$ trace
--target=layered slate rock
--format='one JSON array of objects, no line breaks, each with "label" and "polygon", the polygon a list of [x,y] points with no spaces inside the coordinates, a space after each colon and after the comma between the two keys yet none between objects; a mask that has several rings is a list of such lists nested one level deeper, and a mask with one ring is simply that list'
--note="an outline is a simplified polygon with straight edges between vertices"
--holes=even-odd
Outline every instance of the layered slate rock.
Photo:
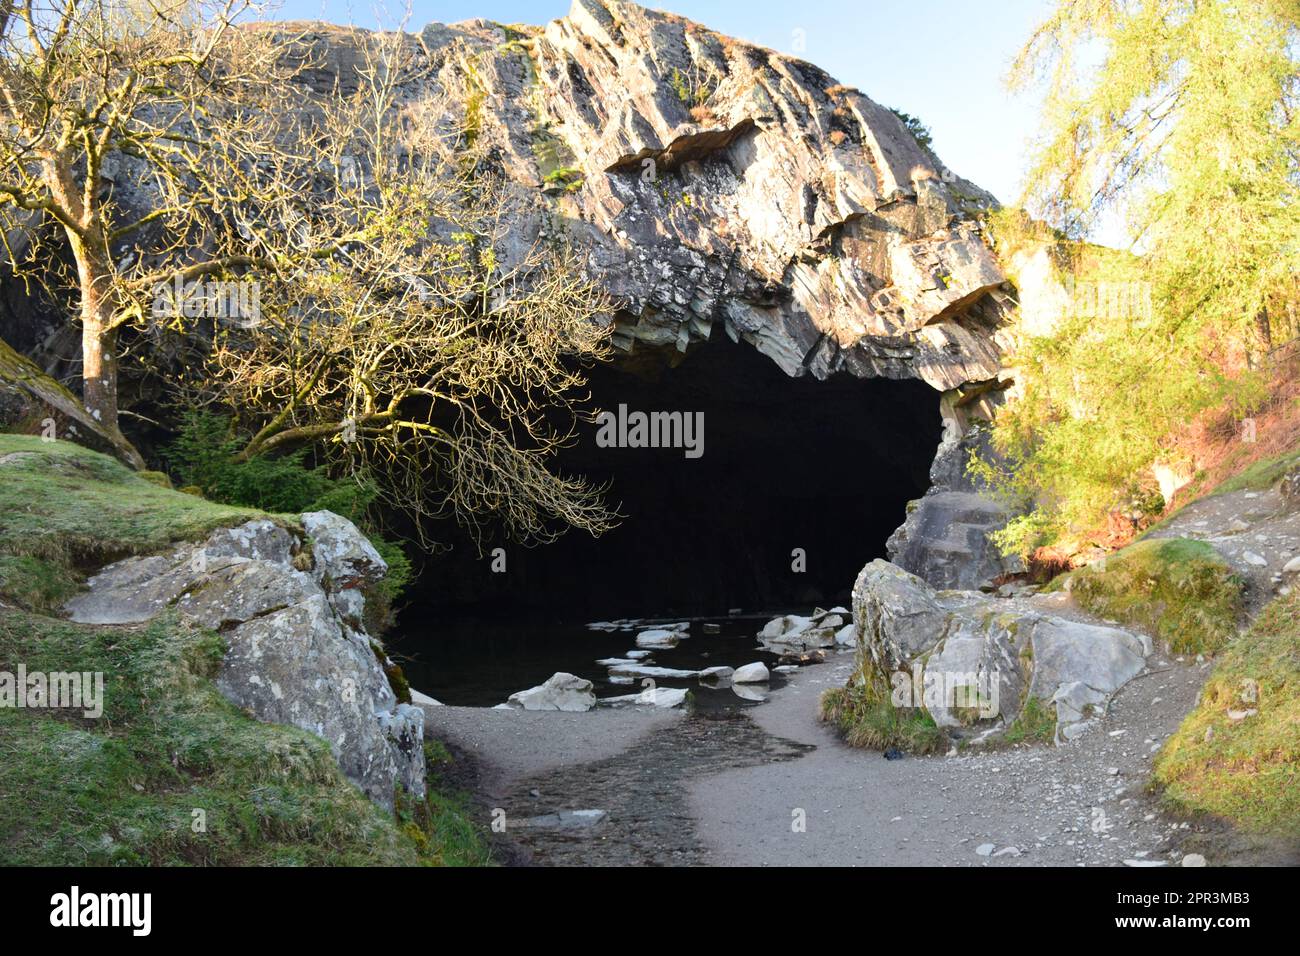
[{"label": "layered slate rock", "polygon": [[941,728],[968,728],[982,737],[1007,729],[1031,698],[1055,707],[1058,743],[1080,735],[1103,713],[1112,694],[1144,671],[1153,644],[1147,635],[1053,615],[1023,602],[996,599],[966,591],[936,591],[919,578],[886,561],[876,560],[864,567],[853,588],[853,609],[862,679],[873,682],[880,692],[896,694],[900,687],[911,690],[904,703],[926,710]]},{"label": "layered slate rock", "polygon": [[297,726],[327,740],[345,776],[379,805],[392,809],[397,786],[422,799],[425,793],[422,709],[399,701],[384,671],[389,661],[359,622],[364,600],[360,589],[378,583],[388,569],[371,545],[349,521],[326,511],[302,516],[308,538],[264,518],[212,533],[204,543],[179,545],[166,554],[125,559],[102,570],[88,581],[89,590],[70,601],[65,609],[74,621],[101,625],[142,623],[171,608],[222,634],[227,650],[215,683],[224,696],[260,720]]},{"label": "layered slate rock", "polygon": [[[408,40],[416,64],[401,96],[411,116],[447,129],[468,125],[481,164],[502,174],[521,198],[500,254],[505,269],[539,239],[574,250],[617,302],[615,345],[625,351],[652,348],[682,351],[718,331],[751,343],[791,375],[850,374],[922,379],[941,391],[995,378],[1001,366],[998,332],[1008,301],[1004,276],[980,228],[977,215],[994,204],[993,197],[955,174],[913,137],[895,114],[801,59],[726,37],[685,19],[618,0],[575,0],[567,16],[543,26],[504,26],[483,20],[429,25]],[[314,67],[307,79],[322,96],[356,88],[367,33],[312,23],[307,36]]]}]

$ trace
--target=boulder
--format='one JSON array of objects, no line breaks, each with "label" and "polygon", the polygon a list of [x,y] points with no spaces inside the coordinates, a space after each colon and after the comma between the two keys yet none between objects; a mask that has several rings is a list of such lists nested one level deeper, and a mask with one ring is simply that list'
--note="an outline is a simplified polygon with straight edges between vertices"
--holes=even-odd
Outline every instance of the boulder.
[{"label": "boulder", "polygon": [[419,798],[425,794],[424,714],[420,707],[399,702],[383,667],[389,663],[378,644],[359,626],[364,597],[355,591],[341,602],[342,589],[380,581],[386,567],[353,524],[325,511],[303,516],[304,527],[316,528],[315,569],[309,573],[294,566],[307,544],[295,531],[264,518],[213,532],[203,543],[178,545],[166,554],[131,558],[106,567],[87,581],[87,591],[70,600],[65,609],[74,621],[97,624],[139,624],[171,607],[202,626],[222,631],[227,650],[215,680],[220,693],[261,720],[294,725],[327,740],[344,774],[376,803],[391,809],[397,785]]},{"label": "boulder", "polygon": [[754,662],[735,669],[731,679],[733,684],[744,684],[765,683],[770,680],[770,674],[766,665],[761,662]]},{"label": "boulder", "polygon": [[699,682],[707,684],[726,684],[731,682],[736,671],[732,668],[727,666],[715,666],[701,670],[698,675]]},{"label": "boulder", "polygon": [[810,617],[787,615],[770,620],[759,633],[759,640],[764,646],[779,652],[791,649],[804,649],[833,646],[835,642],[835,632],[843,623],[843,618],[838,614],[819,610]]},{"label": "boulder", "polygon": [[596,699],[591,681],[563,672],[558,672],[541,685],[511,695],[507,703],[515,708],[534,711],[586,712],[596,705]]},{"label": "boulder", "polygon": [[311,543],[315,574],[318,580],[330,582],[330,590],[339,591],[354,588],[364,588],[378,583],[387,574],[387,565],[367,539],[346,519],[327,511],[302,514],[303,525]]},{"label": "boulder", "polygon": [[1010,514],[1007,507],[967,474],[965,466],[973,453],[985,458],[990,456],[987,427],[963,428],[959,411],[945,407],[946,431],[931,468],[931,484],[924,497],[909,503],[905,521],[886,542],[889,559],[905,570],[916,575],[937,589],[977,589],[1003,574],[1023,570],[1019,558],[1003,556],[988,536],[1004,525]]},{"label": "boulder", "polygon": [[1153,647],[1150,637],[1118,628],[1073,620],[1048,613],[1030,603],[956,591],[937,592],[918,577],[880,559],[864,567],[853,591],[855,625],[862,673],[879,688],[888,690],[898,706],[921,706],[942,728],[974,727],[993,734],[1011,725],[1029,697],[1056,706],[1058,742],[1074,738],[1094,715],[1102,712],[1115,691],[1144,671]]},{"label": "boulder", "polygon": [[679,632],[663,629],[649,629],[637,634],[635,642],[638,648],[647,649],[669,649],[677,646],[682,636]]}]

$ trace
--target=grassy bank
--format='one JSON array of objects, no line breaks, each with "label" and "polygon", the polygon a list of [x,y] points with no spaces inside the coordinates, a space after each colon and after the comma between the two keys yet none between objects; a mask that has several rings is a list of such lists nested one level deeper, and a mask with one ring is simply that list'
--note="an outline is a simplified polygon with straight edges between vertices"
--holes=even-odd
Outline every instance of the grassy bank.
[{"label": "grassy bank", "polygon": [[1255,621],[1251,628],[1224,650],[1204,688],[1197,706],[1163,747],[1155,762],[1154,778],[1170,804],[1183,812],[1208,814],[1228,820],[1247,832],[1280,835],[1300,842],[1300,591],[1274,600]]},{"label": "grassy bank", "polygon": [[134,864],[471,865],[489,862],[484,836],[464,799],[433,786],[427,802],[400,801],[396,817],[377,808],[343,777],[324,740],[296,728],[259,723],[229,704],[212,684],[225,649],[221,637],[169,613],[139,627],[93,627],[60,620],[54,612],[81,584],[87,572],[111,559],[158,550],[175,541],[200,539],[212,530],[261,514],[179,493],[84,448],[24,436],[0,435],[0,670],[103,672],[104,714],[92,720],[79,712],[0,707],[0,865],[56,864],[101,865]]},{"label": "grassy bank", "polygon": [[1141,628],[1166,644],[1176,654],[1214,653],[1224,647],[1236,632],[1242,612],[1241,594],[1242,584],[1224,558],[1207,543],[1185,539],[1174,538],[1140,540],[1098,562],[1062,576],[1053,583],[1052,588],[1068,588],[1081,607],[1098,616]]}]

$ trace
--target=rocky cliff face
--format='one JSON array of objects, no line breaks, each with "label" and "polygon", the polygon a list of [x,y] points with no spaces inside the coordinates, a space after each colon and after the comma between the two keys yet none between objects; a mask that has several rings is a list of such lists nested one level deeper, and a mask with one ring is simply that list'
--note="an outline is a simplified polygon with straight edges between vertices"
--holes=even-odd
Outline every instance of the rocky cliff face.
[{"label": "rocky cliff face", "polygon": [[[481,20],[451,25],[431,24],[409,40],[426,77],[405,90],[408,106],[441,110],[449,122],[463,122],[490,162],[534,201],[510,232],[521,245],[548,236],[577,250],[619,303],[616,344],[626,351],[652,346],[682,350],[718,331],[751,343],[791,375],[836,373],[922,379],[943,392],[996,378],[1001,367],[998,328],[1006,309],[1005,278],[973,217],[994,199],[955,174],[913,138],[896,115],[807,62],[725,37],[687,20],[617,0],[575,0],[568,15],[543,27],[507,27]],[[323,26],[311,28],[319,63],[311,78],[321,92],[354,86],[361,35]]]}]

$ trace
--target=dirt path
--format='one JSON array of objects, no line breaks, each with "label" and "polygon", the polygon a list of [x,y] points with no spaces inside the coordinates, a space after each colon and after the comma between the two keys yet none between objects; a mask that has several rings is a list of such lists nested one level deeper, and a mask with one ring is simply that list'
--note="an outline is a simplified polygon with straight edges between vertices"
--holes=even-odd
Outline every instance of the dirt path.
[{"label": "dirt path", "polygon": [[[853,667],[846,655],[824,667],[807,669],[752,718],[765,731],[818,748],[796,762],[723,772],[695,780],[690,787],[690,804],[700,835],[717,863],[743,865],[1039,865],[1122,865],[1124,860],[1168,861],[1187,831],[1161,817],[1144,791],[1153,752],[1193,704],[1208,665],[1180,665],[1153,658],[1153,673],[1124,687],[1101,724],[1067,747],[1031,746],[986,753],[884,760],[879,752],[850,749],[814,719],[820,691],[844,683]],[[795,825],[800,810],[807,826],[802,832]]]}]

